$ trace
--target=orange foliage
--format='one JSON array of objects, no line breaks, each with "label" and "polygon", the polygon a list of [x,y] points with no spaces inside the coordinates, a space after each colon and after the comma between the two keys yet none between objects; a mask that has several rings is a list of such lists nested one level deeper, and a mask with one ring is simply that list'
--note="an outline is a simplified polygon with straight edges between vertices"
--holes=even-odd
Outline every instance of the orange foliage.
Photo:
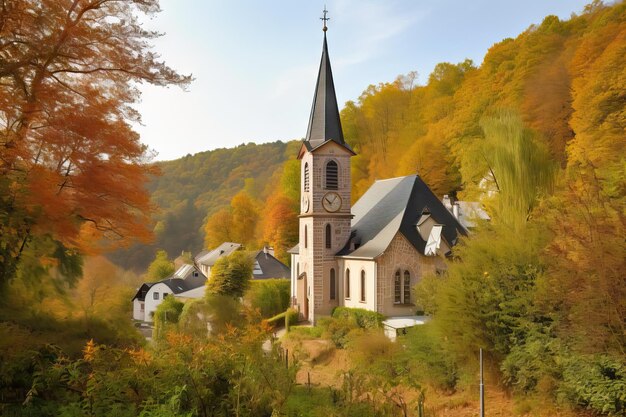
[{"label": "orange foliage", "polygon": [[[185,86],[191,79],[179,75],[159,61],[146,42],[159,35],[142,30],[137,20],[138,12],[152,14],[158,11],[158,0],[123,2],[108,0],[89,2],[62,0],[29,0],[5,4],[0,11],[0,44],[4,57],[0,64],[0,235],[9,236],[11,230],[18,230],[16,237],[5,246],[24,246],[29,236],[50,235],[67,246],[82,247],[81,228],[87,221],[98,235],[119,240],[135,237],[146,240],[150,235],[148,226],[151,207],[143,186],[153,171],[147,164],[146,149],[130,126],[141,118],[132,107],[140,95],[134,83],[146,82],[158,85],[177,84]],[[11,277],[11,268],[4,268],[0,274],[3,280]]]}]

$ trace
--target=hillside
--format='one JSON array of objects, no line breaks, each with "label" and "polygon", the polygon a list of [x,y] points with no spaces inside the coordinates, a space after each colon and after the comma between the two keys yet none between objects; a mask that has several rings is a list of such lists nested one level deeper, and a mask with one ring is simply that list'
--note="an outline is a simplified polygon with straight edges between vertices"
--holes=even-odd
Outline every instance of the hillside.
[{"label": "hillside", "polygon": [[110,259],[124,268],[139,271],[144,271],[158,249],[165,249],[171,257],[176,257],[183,251],[197,252],[203,248],[204,234],[201,229],[206,217],[227,205],[235,194],[245,187],[256,198],[266,198],[270,188],[275,186],[276,176],[285,161],[295,156],[294,142],[289,143],[277,142],[258,145],[253,143],[243,144],[235,148],[201,152],[171,161],[160,162],[156,164],[162,174],[152,178],[148,186],[151,196],[152,202],[157,208],[154,218],[155,241],[151,245],[136,244],[126,249],[119,250],[109,255]]}]

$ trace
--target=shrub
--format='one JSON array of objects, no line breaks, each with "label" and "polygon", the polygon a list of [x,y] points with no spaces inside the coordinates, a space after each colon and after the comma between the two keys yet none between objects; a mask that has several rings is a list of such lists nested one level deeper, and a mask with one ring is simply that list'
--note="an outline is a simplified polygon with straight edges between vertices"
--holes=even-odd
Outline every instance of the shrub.
[{"label": "shrub", "polygon": [[332,317],[338,319],[353,320],[356,325],[361,328],[367,329],[382,328],[382,321],[384,320],[384,316],[380,313],[358,308],[338,307],[333,310]]},{"label": "shrub", "polygon": [[626,415],[626,364],[622,361],[611,358],[605,355],[593,356],[574,355],[569,357],[564,361],[563,380],[558,389],[559,397],[571,403],[591,409],[599,413],[611,416]]},{"label": "shrub", "polygon": [[438,334],[432,324],[427,323],[423,325],[418,326],[408,329],[407,334],[400,339],[405,348],[406,356],[410,364],[411,368],[433,386],[449,391],[454,390],[458,382],[459,376],[459,372],[454,358],[450,352],[446,349],[446,344]]},{"label": "shrub", "polygon": [[256,280],[250,281],[250,287],[246,292],[244,298],[246,303],[254,309],[258,309],[262,317],[266,318],[274,316],[283,312],[289,307],[290,291],[290,279],[265,279],[263,280]]}]

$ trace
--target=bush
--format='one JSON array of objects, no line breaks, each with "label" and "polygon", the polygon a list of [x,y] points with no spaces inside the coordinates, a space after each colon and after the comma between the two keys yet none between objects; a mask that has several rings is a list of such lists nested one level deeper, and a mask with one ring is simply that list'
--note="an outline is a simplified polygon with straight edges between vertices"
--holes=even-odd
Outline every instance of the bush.
[{"label": "bush", "polygon": [[605,355],[593,356],[573,355],[564,361],[563,380],[558,389],[559,397],[571,403],[591,409],[599,413],[611,416],[621,416],[626,415],[626,365],[623,360],[614,359]]},{"label": "bush", "polygon": [[356,325],[361,328],[367,329],[382,328],[382,322],[385,317],[380,313],[358,308],[338,307],[333,310],[332,317],[338,319],[353,320]]},{"label": "bush", "polygon": [[254,309],[258,309],[262,317],[266,318],[274,316],[283,312],[289,307],[290,293],[290,279],[265,279],[263,280],[255,280],[250,282],[250,287],[246,292],[244,298],[246,303]]},{"label": "bush", "polygon": [[415,370],[417,374],[422,375],[427,382],[436,387],[447,391],[451,391],[455,389],[459,378],[459,372],[454,358],[450,352],[446,349],[446,345],[444,341],[436,332],[432,324],[427,324],[416,326],[408,330],[406,335],[402,337],[401,341],[405,348],[406,355],[411,367]]}]

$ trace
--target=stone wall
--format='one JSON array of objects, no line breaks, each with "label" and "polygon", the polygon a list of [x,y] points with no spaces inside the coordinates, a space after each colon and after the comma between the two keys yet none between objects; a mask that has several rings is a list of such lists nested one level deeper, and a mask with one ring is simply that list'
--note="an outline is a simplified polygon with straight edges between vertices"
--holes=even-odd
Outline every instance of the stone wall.
[{"label": "stone wall", "polygon": [[[402,234],[397,233],[384,253],[377,260],[377,277],[378,281],[377,304],[377,311],[387,316],[401,316],[414,315],[416,310],[414,293],[413,288],[424,275],[436,272],[437,268],[445,268],[444,260],[440,256],[433,257],[421,255]],[[404,270],[409,270],[411,277],[411,285],[410,304],[395,304],[394,276],[399,268],[403,277]]]}]

